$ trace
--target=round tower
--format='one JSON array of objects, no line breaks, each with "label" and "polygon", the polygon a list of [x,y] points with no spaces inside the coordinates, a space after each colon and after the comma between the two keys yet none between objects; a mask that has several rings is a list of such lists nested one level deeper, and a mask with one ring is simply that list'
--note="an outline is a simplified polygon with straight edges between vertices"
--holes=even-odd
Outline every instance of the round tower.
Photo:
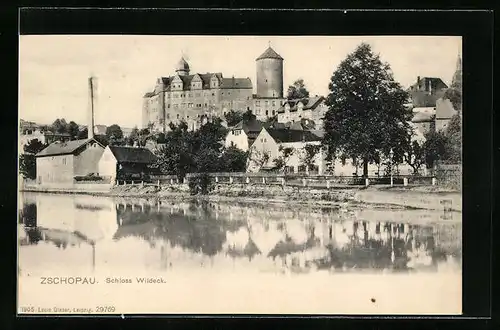
[{"label": "round tower", "polygon": [[190,70],[189,65],[185,60],[183,56],[177,64],[175,70],[177,74],[181,76],[186,75],[188,75]]},{"label": "round tower", "polygon": [[268,97],[283,98],[283,58],[270,47],[266,51],[256,59],[257,79],[257,97]]}]

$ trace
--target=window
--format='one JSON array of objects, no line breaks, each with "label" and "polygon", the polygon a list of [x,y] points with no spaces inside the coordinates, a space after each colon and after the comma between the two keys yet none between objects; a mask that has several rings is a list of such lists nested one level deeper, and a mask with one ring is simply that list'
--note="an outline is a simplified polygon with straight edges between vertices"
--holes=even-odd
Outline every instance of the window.
[{"label": "window", "polygon": [[212,93],[212,96],[215,96],[215,93]]},{"label": "window", "polygon": [[270,103],[266,100],[265,103],[266,106]]},{"label": "window", "polygon": [[236,136],[240,135],[241,131],[239,130],[235,130],[234,129],[233,134]]},{"label": "window", "polygon": [[188,114],[187,119],[189,119],[189,115]]},{"label": "window", "polygon": [[275,110],[272,110],[272,114],[274,117],[275,114]]},{"label": "window", "polygon": [[168,119],[170,119],[170,116],[168,112],[166,115],[167,120]]},{"label": "window", "polygon": [[267,109],[265,112],[266,116],[270,115],[269,114],[269,111]]},{"label": "window", "polygon": [[170,104],[169,105],[168,103],[167,108],[170,108]]},{"label": "window", "polygon": [[272,106],[275,106],[276,105],[274,100],[273,102],[272,100]]},{"label": "window", "polygon": [[180,115],[178,114],[177,113],[176,118],[179,119]]}]

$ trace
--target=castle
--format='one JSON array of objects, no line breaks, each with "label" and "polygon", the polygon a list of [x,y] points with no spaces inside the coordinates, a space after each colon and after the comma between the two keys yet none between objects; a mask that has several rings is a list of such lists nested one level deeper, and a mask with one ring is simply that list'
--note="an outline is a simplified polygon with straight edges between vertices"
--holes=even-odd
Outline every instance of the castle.
[{"label": "castle", "polygon": [[198,128],[207,120],[215,116],[224,119],[225,114],[232,110],[239,112],[250,110],[261,120],[277,115],[279,109],[285,102],[283,91],[283,58],[270,47],[256,59],[256,71],[257,75],[256,94],[253,94],[253,85],[250,78],[225,78],[221,72],[211,73],[191,73],[189,63],[182,57],[175,67],[175,75],[167,77],[159,77],[153,90],[145,94],[143,98],[142,121],[143,128],[149,128],[154,131],[163,132],[169,130],[169,123],[177,124],[183,121],[188,124],[188,128],[193,130]]}]

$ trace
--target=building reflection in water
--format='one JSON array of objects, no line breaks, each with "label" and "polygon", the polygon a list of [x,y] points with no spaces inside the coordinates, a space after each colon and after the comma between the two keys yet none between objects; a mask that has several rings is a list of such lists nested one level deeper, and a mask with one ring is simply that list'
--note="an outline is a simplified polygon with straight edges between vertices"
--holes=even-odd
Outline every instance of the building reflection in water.
[{"label": "building reflection in water", "polygon": [[[48,241],[62,249],[83,244],[92,246],[92,264],[95,268],[95,253],[101,248],[111,259],[126,256],[141,245],[153,252],[150,262],[160,269],[168,270],[177,267],[221,267],[241,265],[249,269],[270,269],[300,273],[324,269],[339,271],[379,270],[394,271],[435,270],[440,263],[452,259],[461,262],[461,224],[455,221],[412,225],[405,222],[363,220],[363,214],[347,210],[331,209],[294,211],[283,207],[274,208],[251,205],[198,202],[175,203],[150,200],[117,200],[68,196],[36,195],[25,199],[19,214],[19,223],[25,231],[19,235],[19,245],[35,245],[40,241]],[[440,214],[427,211],[425,217],[434,216],[439,220]],[[396,215],[388,209],[385,213],[392,221]],[[130,239],[145,243],[132,247]],[[404,211],[404,217],[411,217],[411,211]],[[110,248],[122,243],[124,248]]]}]

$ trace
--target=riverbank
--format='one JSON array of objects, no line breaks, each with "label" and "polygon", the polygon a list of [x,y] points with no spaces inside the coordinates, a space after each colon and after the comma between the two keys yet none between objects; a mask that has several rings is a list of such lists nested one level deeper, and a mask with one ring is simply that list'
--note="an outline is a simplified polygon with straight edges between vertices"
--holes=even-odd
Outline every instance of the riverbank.
[{"label": "riverbank", "polygon": [[303,205],[326,207],[334,207],[347,204],[364,205],[375,207],[406,209],[419,209],[440,210],[447,209],[451,211],[461,212],[462,197],[460,192],[451,190],[437,186],[393,186],[374,186],[366,187],[340,186],[328,190],[309,187],[298,187],[275,185],[259,185],[237,184],[228,185],[220,184],[213,186],[210,192],[205,195],[191,195],[188,184],[159,186],[149,185],[131,185],[111,187],[107,190],[99,190],[87,191],[66,189],[43,188],[34,186],[26,187],[21,191],[69,194],[77,194],[99,196],[141,198],[164,200],[186,201],[195,199],[216,202],[243,202],[290,205],[298,206]]}]

